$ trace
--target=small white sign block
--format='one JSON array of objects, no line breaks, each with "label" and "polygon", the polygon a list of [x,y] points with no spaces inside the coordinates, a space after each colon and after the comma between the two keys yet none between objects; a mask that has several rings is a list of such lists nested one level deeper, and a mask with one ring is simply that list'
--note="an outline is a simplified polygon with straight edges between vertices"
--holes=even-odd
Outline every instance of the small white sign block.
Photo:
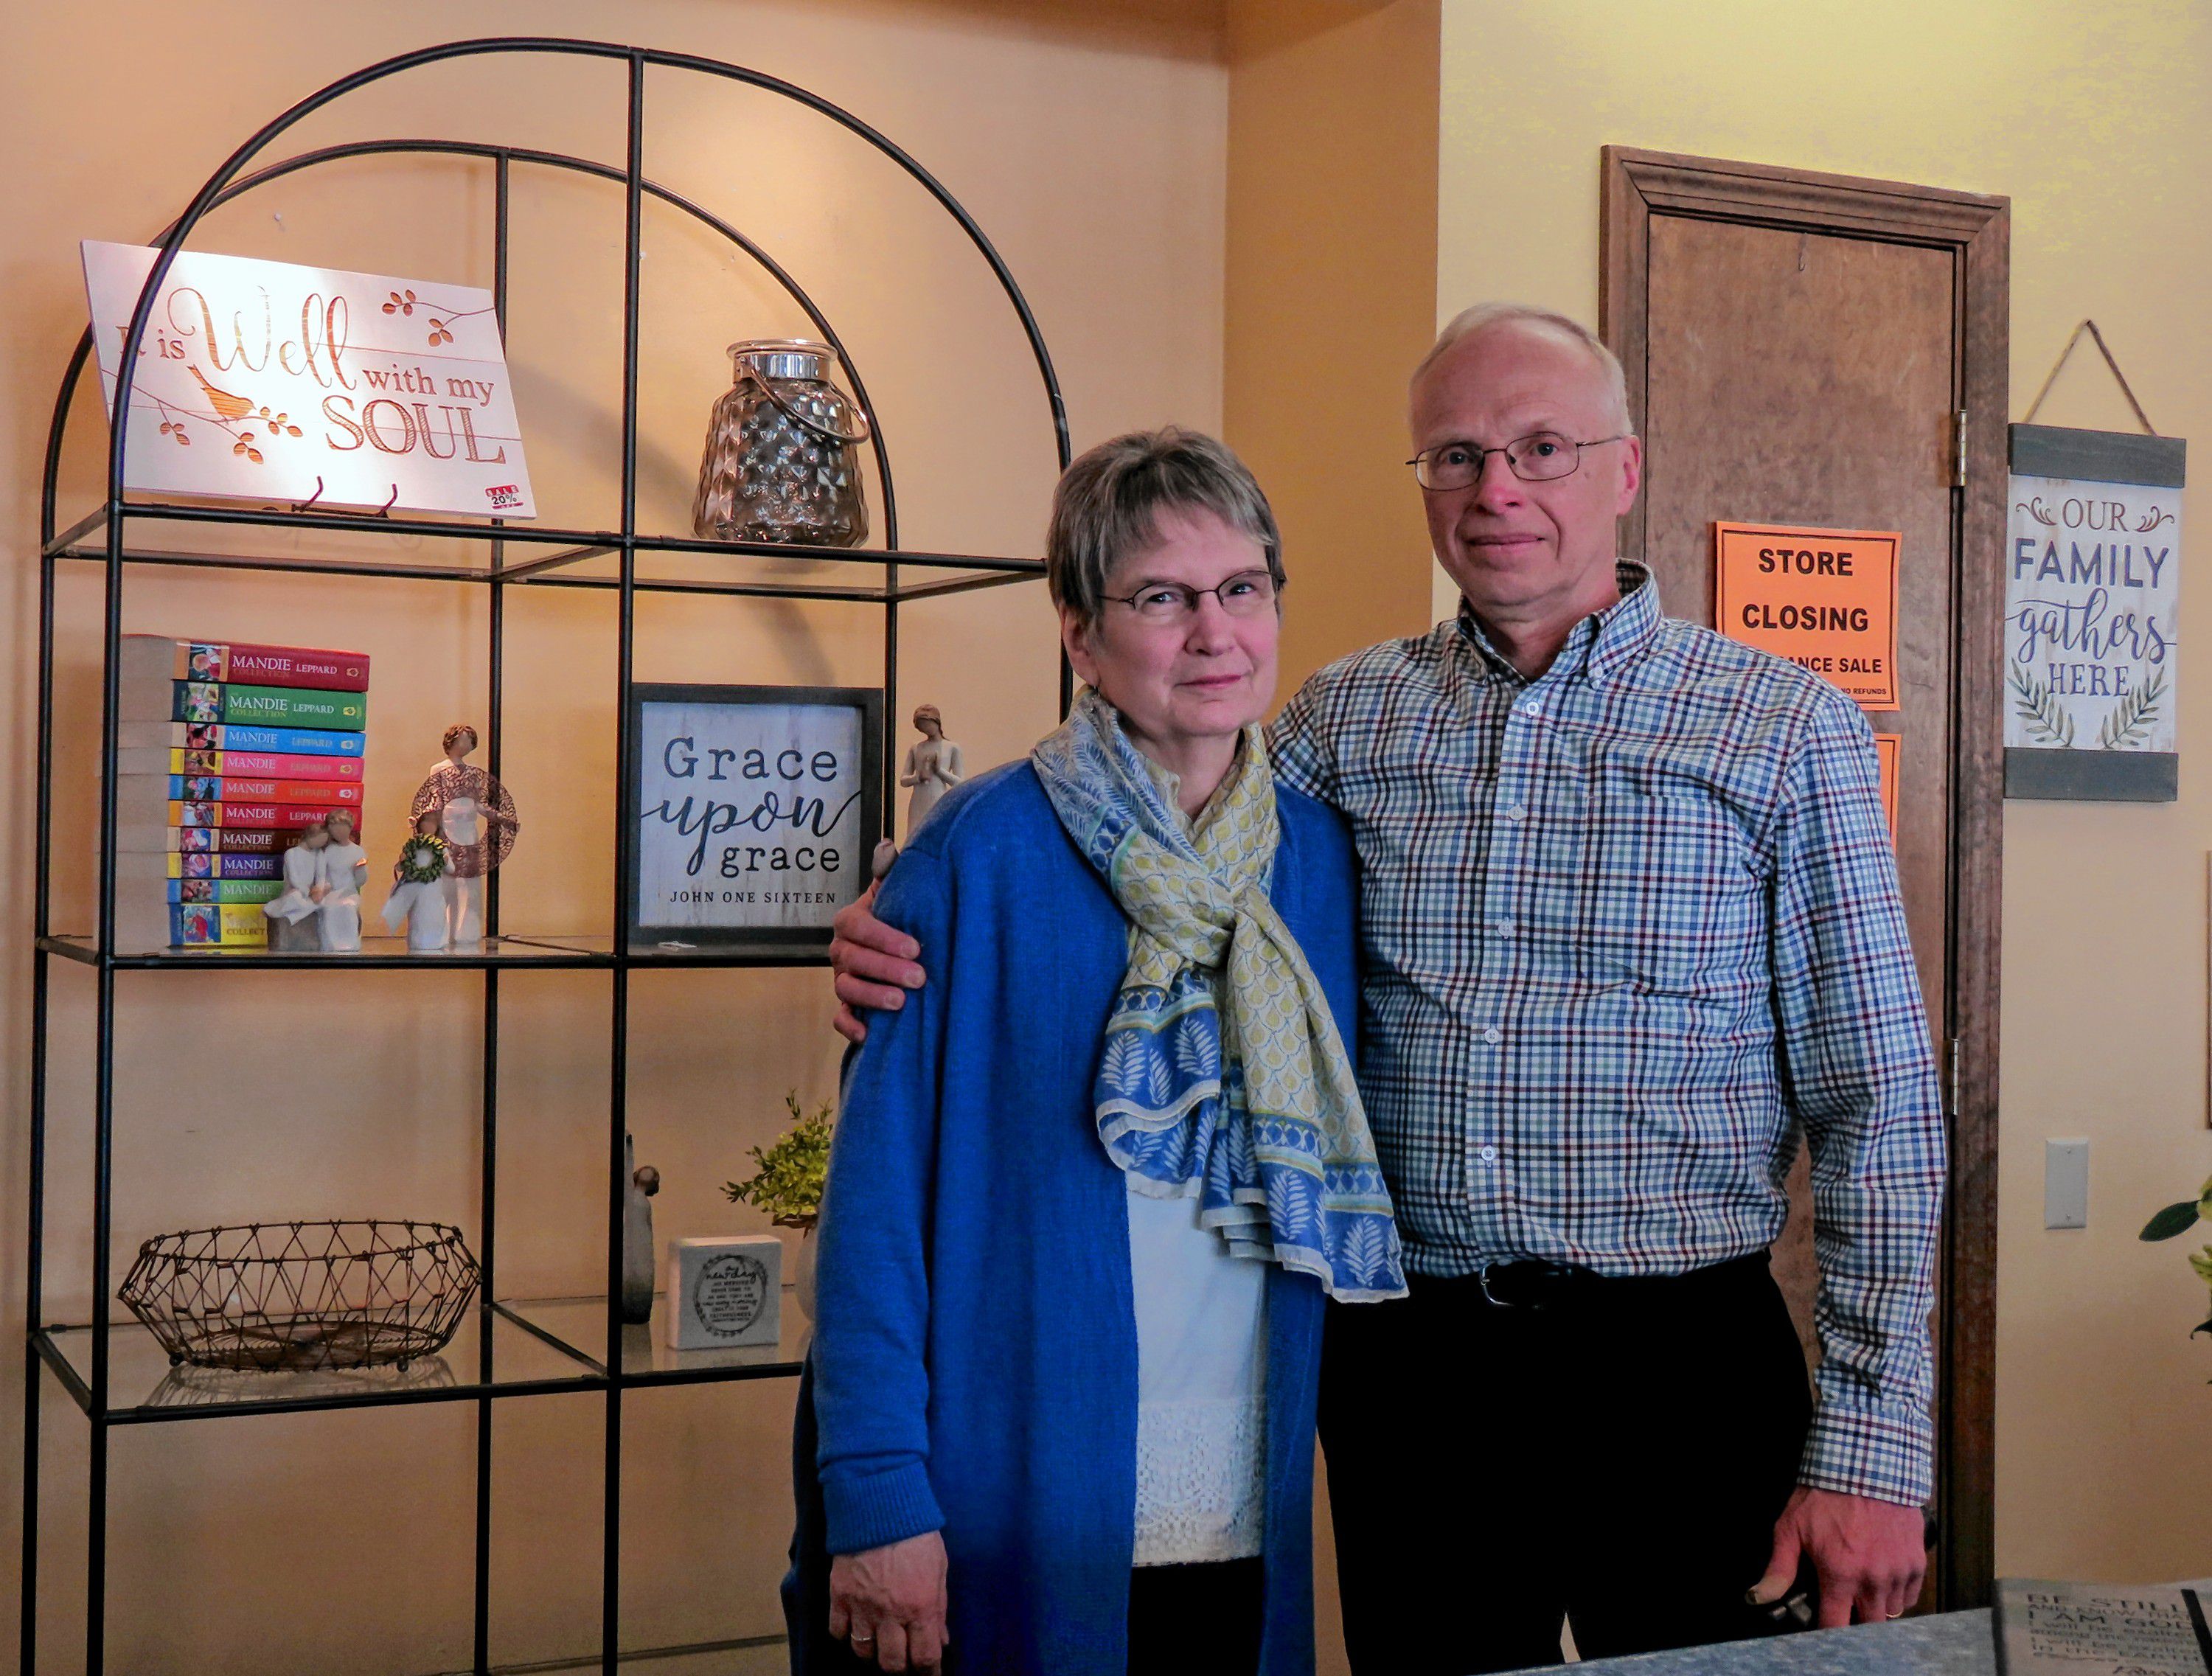
[{"label": "small white sign block", "polygon": [[772,1235],[682,1238],[669,1242],[665,1343],[678,1351],[771,1345],[777,1342],[780,1330],[782,1242]]}]

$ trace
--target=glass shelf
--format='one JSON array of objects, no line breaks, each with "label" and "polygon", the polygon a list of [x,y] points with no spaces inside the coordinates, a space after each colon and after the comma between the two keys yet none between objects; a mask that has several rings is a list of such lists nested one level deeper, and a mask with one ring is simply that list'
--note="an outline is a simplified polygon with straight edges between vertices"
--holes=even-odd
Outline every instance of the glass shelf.
[{"label": "glass shelf", "polygon": [[[533,968],[541,969],[607,969],[617,964],[611,936],[494,936],[475,948],[427,951],[410,950],[404,937],[364,937],[361,950],[344,953],[310,950],[276,953],[254,946],[117,950],[112,963],[122,969],[363,969]],[[627,964],[634,968],[821,968],[830,964],[826,942],[819,946],[764,947],[633,944]],[[40,944],[50,953],[87,965],[99,964],[95,939],[87,934],[47,936]]]},{"label": "glass shelf", "polygon": [[[622,1373],[625,1384],[673,1384],[715,1381],[796,1376],[802,1369],[813,1326],[799,1308],[791,1284],[782,1286],[778,1343],[745,1348],[678,1351],[667,1347],[663,1338],[666,1295],[656,1294],[652,1322],[621,1328]],[[501,1314],[544,1333],[573,1355],[600,1366],[606,1342],[606,1298],[603,1295],[545,1299],[506,1300],[494,1305]]]},{"label": "glass shelf", "polygon": [[[123,510],[125,558],[139,564],[607,589],[619,586],[621,536],[611,531],[410,517],[392,519],[283,508],[131,502]],[[884,604],[1042,578],[1044,566],[1036,559],[899,550],[703,541],[687,536],[640,534],[630,543],[637,555],[632,581],[640,591],[805,598]],[[58,535],[46,550],[57,557],[98,562],[105,560],[107,517],[98,510]]]},{"label": "glass shelf", "polygon": [[[172,1365],[151,1333],[118,1306],[108,1330],[109,1421],[124,1424],[469,1399],[599,1390],[606,1384],[595,1363],[531,1333],[495,1311],[471,1306],[446,1350],[408,1366],[286,1372],[242,1372]],[[33,1343],[82,1409],[91,1412],[93,1327],[56,1326],[32,1333]],[[481,1376],[484,1322],[492,1322],[490,1378]]]},{"label": "glass shelf", "polygon": [[[275,952],[254,946],[215,946],[194,948],[118,949],[112,958],[116,968],[135,969],[384,969],[435,967],[465,969],[517,966],[546,969],[600,968],[613,964],[609,939],[494,937],[472,948],[425,951],[410,950],[403,936],[364,936],[361,950],[350,952],[310,950]],[[100,963],[95,938],[71,933],[43,938],[40,945],[57,956],[90,965]]]}]

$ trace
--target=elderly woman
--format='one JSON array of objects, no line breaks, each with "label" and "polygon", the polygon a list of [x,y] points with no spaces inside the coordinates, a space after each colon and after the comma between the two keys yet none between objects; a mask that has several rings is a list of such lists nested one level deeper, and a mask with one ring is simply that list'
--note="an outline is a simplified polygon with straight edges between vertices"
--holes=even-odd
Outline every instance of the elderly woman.
[{"label": "elderly woman", "polygon": [[1397,1236],[1340,1029],[1355,1018],[1353,854],[1335,816],[1273,781],[1258,725],[1274,689],[1281,574],[1273,513],[1248,471],[1218,441],[1173,429],[1115,438],[1074,462],[1055,494],[1046,565],[1068,656],[1086,685],[1066,724],[1022,761],[950,791],[884,881],[877,913],[918,940],[928,981],[899,1011],[876,1014],[846,1087],[820,1228],[817,1326],[797,1427],[799,1524],[786,1593],[795,1671],[916,1667],[1079,1676],[1200,1669],[1225,1676],[1291,1676],[1312,1670],[1310,1485],[1323,1299],[1374,1300],[1403,1292]]}]

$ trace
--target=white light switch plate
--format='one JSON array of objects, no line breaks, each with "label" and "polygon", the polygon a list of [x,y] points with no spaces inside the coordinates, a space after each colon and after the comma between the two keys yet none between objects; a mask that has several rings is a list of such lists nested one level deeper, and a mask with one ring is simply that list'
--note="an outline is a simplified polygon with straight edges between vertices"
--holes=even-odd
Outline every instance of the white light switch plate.
[{"label": "white light switch plate", "polygon": [[2088,1142],[2085,1139],[2050,1139],[2046,1140],[2045,1224],[2046,1229],[2073,1229],[2087,1227],[2088,1186]]}]

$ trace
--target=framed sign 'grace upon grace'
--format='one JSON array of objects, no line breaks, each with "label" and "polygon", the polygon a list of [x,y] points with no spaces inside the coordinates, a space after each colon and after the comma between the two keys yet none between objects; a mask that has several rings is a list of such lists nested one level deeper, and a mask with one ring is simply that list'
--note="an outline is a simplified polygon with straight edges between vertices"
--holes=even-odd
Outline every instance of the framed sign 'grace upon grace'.
[{"label": "framed sign 'grace upon grace'", "polygon": [[882,832],[882,693],[873,689],[637,684],[627,720],[633,768],[625,803],[635,843],[626,902],[632,948],[827,947],[834,915],[866,889],[873,847]]}]

